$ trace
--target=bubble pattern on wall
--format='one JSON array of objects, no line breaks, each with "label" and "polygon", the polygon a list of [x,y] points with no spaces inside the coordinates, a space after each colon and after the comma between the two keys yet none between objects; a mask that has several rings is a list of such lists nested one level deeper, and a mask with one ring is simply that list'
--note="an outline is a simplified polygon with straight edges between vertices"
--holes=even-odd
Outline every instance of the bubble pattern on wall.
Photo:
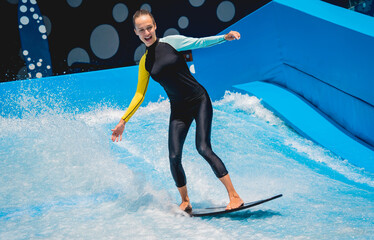
[{"label": "bubble pattern on wall", "polygon": [[[109,59],[116,55],[121,44],[126,44],[126,39],[120,39],[119,34],[114,25],[108,24],[100,24],[93,29],[90,36],[90,49],[97,58],[104,59]],[[235,14],[235,5],[230,1],[221,1],[216,7],[216,17],[221,22],[228,22],[234,18]],[[132,21],[132,19],[128,17],[129,13],[129,7],[124,3],[120,2],[113,5],[112,12],[112,17],[115,22],[120,23],[127,21]],[[189,27],[189,16],[182,15],[177,18],[177,24],[164,30],[160,36],[161,37],[180,34],[180,30],[183,30]],[[78,52],[76,46],[69,51],[68,60],[69,67],[75,62],[86,62],[90,59],[87,56],[86,51],[80,47]],[[141,55],[145,53],[145,48],[141,42],[140,44],[135,50],[133,54],[133,60],[136,64],[140,59]],[[198,8],[204,5],[205,1],[203,0],[189,0],[189,4],[194,8]],[[146,2],[141,5],[139,9],[145,9],[152,12],[152,5],[155,5],[156,3],[151,4]],[[67,0],[69,4],[73,9],[82,4],[82,1]]]},{"label": "bubble pattern on wall", "polygon": [[[38,27],[33,31],[38,34],[38,40],[45,40],[49,47],[51,61],[44,59],[39,65],[46,68],[48,62],[52,63],[49,68],[52,69],[53,63],[53,75],[134,65],[138,62],[141,56],[145,51],[145,47],[133,32],[132,16],[137,9],[143,8],[149,10],[154,14],[157,24],[157,33],[158,37],[171,34],[179,34],[194,37],[200,37],[216,35],[250,13],[270,2],[270,0],[244,1],[240,0],[188,0],[174,1],[144,0],[130,1],[116,0],[100,1],[78,0],[48,1],[38,1],[42,16],[34,6],[26,7],[27,4],[36,4],[36,0],[5,0],[0,2],[0,18],[2,18],[4,36],[2,40],[3,49],[0,58],[0,81],[9,81],[28,77],[25,70],[31,71],[29,67],[30,61],[35,66],[34,71],[38,70],[38,57],[33,57],[34,53],[28,48],[29,55],[25,56],[22,54],[21,39],[27,28],[35,23],[41,24],[45,27]],[[103,44],[91,44],[91,37],[95,29],[102,25],[107,25],[113,27],[112,35],[99,39]],[[364,0],[362,5],[355,7],[356,11],[365,11],[365,15],[373,12],[373,0]],[[349,0],[327,0],[331,3],[338,2],[342,6]],[[118,37],[118,43],[110,47],[106,46],[117,42]],[[20,17],[14,17],[18,10]],[[34,40],[29,37],[30,43]],[[40,43],[35,42],[35,47]],[[48,75],[41,72],[42,76]]]},{"label": "bubble pattern on wall", "polygon": [[47,38],[47,29],[44,23],[43,18],[41,14],[38,6],[36,0],[20,0],[18,7],[19,30],[22,47],[23,51],[22,52],[26,63],[28,75],[29,78],[40,78],[46,76],[51,76],[52,74],[51,62]]},{"label": "bubble pattern on wall", "polygon": [[[5,0],[1,6],[2,13],[13,12],[16,8],[20,13],[20,18],[15,18],[18,23],[11,23],[12,18],[7,17],[10,21],[5,31],[10,33],[9,28],[14,29],[11,37],[15,43],[6,42],[9,47],[5,53],[0,71],[3,77],[4,72],[12,72],[9,78],[16,79],[29,77],[28,72],[37,70],[46,66],[48,61],[42,57],[33,57],[34,53],[28,48],[29,56],[24,56],[18,36],[15,38],[19,30],[23,31],[36,21],[45,26],[38,26],[34,31],[39,35],[38,40],[45,40],[49,47],[51,62],[50,67],[51,71],[53,66],[53,75],[135,65],[145,51],[145,46],[133,32],[132,17],[136,10],[141,8],[149,10],[154,14],[157,24],[157,36],[162,37],[174,34],[179,34],[194,37],[201,37],[215,35],[262,5],[270,0],[260,0],[255,3],[237,0],[192,0],[170,1],[145,0],[133,1],[112,0],[104,1],[74,0],[52,1],[39,1],[38,5],[43,15],[39,14],[35,8],[26,6],[23,1],[32,4],[36,0]],[[227,14],[222,6],[222,2],[231,2],[234,10]],[[14,53],[15,57],[9,61],[10,52]],[[40,71],[39,77],[49,75]],[[39,58],[44,61],[38,63]],[[25,76],[25,69],[29,70]],[[36,77],[36,74],[32,73],[32,77]],[[221,10],[218,9],[221,3]]]}]

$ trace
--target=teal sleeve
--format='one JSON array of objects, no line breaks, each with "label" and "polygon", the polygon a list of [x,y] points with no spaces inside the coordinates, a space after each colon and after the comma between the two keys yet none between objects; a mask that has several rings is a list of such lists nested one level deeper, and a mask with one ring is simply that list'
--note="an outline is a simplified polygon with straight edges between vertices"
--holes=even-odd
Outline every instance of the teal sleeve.
[{"label": "teal sleeve", "polygon": [[174,47],[177,51],[183,51],[196,49],[201,48],[209,47],[222,43],[226,41],[224,37],[224,35],[207,37],[199,38],[188,37],[180,35],[172,35],[159,39],[161,40],[158,41],[167,43]]}]

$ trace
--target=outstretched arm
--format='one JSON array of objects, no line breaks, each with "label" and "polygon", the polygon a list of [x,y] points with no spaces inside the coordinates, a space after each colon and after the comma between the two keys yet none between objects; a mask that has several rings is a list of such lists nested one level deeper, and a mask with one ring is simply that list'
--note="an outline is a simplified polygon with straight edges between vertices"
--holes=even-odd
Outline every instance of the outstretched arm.
[{"label": "outstretched arm", "polygon": [[145,69],[145,63],[146,53],[142,58],[139,64],[139,68],[138,83],[136,92],[127,110],[121,119],[114,129],[110,130],[112,131],[111,141],[117,141],[117,142],[122,140],[122,136],[124,131],[126,122],[128,122],[130,119],[140,106],[144,99],[147,89],[149,81],[149,74]]},{"label": "outstretched arm", "polygon": [[240,33],[235,31],[230,31],[230,32],[224,35],[214,36],[199,38],[188,37],[180,35],[173,35],[165,37],[160,39],[160,42],[165,42],[169,44],[175,48],[176,50],[181,51],[192,50],[201,48],[210,47],[224,42],[227,41],[235,40],[235,39],[239,40],[240,38]]}]

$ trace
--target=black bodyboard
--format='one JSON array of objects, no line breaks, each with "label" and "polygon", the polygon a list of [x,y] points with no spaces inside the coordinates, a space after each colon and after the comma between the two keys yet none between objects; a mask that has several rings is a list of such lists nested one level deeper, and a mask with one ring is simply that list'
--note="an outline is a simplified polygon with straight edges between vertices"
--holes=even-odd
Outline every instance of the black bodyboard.
[{"label": "black bodyboard", "polygon": [[197,209],[192,209],[192,211],[188,212],[189,215],[193,217],[197,217],[210,216],[214,215],[223,214],[239,211],[253,207],[264,203],[281,197],[284,195],[280,194],[272,197],[252,202],[246,203],[244,203],[241,207],[234,209],[230,210],[226,210],[225,207],[216,207]]}]

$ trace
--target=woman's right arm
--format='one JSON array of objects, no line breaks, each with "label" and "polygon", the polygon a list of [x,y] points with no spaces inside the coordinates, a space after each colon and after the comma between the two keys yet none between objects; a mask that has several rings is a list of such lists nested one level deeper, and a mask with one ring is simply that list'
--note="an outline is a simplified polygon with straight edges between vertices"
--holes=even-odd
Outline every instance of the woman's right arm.
[{"label": "woman's right arm", "polygon": [[146,93],[149,81],[150,74],[148,72],[145,68],[145,62],[146,54],[144,54],[140,61],[139,66],[138,83],[136,92],[127,110],[123,116],[122,119],[126,122],[128,122],[133,115],[138,109],[143,101]]},{"label": "woman's right arm", "polygon": [[122,140],[122,135],[126,124],[138,109],[143,101],[146,93],[149,81],[150,76],[148,72],[145,68],[145,62],[146,54],[144,54],[140,61],[139,66],[138,83],[136,92],[128,108],[125,113],[122,117],[120,121],[114,129],[112,129],[112,138],[111,136],[112,141],[117,141],[117,142]]}]

